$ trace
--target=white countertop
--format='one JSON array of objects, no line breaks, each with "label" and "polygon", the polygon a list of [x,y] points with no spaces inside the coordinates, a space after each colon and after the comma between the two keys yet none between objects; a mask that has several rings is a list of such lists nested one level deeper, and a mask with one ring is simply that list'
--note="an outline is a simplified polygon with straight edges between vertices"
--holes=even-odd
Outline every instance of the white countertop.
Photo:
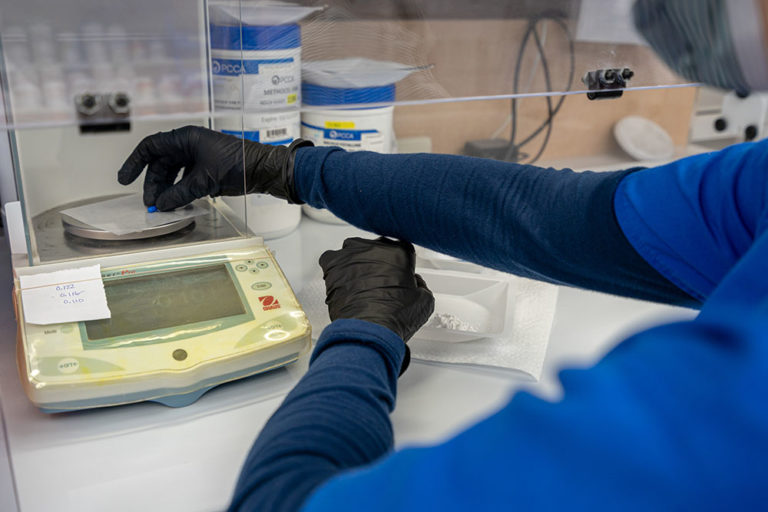
[{"label": "white countertop", "polygon": [[[241,465],[255,436],[306,367],[306,359],[289,367],[216,388],[188,407],[173,410],[153,402],[59,415],[47,415],[37,410],[27,399],[19,382],[15,361],[16,328],[11,301],[12,282],[7,242],[0,236],[0,399],[5,423],[7,446],[19,507],[23,512],[73,511],[218,511],[226,506]],[[512,372],[414,362],[400,381],[397,409],[392,417],[397,445],[439,441],[501,407],[515,389],[526,387],[543,396],[557,397],[560,391],[556,373],[564,366],[589,366],[626,335],[650,325],[692,317],[692,311],[565,288],[560,292],[542,380],[534,385]],[[320,224],[305,217],[298,231],[269,244],[293,286],[299,288],[320,272],[316,259],[324,250],[340,247],[342,239],[363,233],[353,228]],[[8,510],[11,474],[0,450],[0,509]]]}]

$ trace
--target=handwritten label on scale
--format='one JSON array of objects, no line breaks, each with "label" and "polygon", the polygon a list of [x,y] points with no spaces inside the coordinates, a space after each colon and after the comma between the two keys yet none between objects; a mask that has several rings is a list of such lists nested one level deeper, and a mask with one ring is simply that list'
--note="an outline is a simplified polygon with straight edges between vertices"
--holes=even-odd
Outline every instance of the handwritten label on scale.
[{"label": "handwritten label on scale", "polygon": [[33,275],[19,276],[24,316],[26,323],[44,325],[110,318],[111,313],[108,307],[99,265],[91,266]]}]

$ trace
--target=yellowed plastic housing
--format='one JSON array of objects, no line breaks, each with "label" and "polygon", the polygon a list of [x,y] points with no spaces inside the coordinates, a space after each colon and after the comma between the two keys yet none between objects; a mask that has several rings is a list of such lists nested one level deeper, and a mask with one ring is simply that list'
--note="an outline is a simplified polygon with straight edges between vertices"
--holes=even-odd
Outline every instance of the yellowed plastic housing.
[{"label": "yellowed plastic housing", "polygon": [[283,273],[270,252],[261,245],[245,250],[207,254],[184,259],[156,261],[101,269],[112,319],[49,325],[26,324],[17,280],[15,299],[19,324],[18,355],[19,371],[27,396],[41,409],[52,412],[116,405],[153,399],[170,406],[182,406],[193,402],[211,387],[292,363],[310,346],[310,325]]}]

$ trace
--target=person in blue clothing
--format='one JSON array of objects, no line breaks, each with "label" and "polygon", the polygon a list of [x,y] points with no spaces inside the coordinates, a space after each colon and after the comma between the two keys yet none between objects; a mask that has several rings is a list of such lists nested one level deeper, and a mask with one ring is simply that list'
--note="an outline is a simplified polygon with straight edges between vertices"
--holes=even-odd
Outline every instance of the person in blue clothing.
[{"label": "person in blue clothing", "polygon": [[[457,156],[350,153],[296,141],[287,148],[263,146],[194,126],[149,136],[133,152],[117,175],[120,183],[131,183],[146,169],[144,202],[167,211],[200,197],[239,193],[245,178],[248,190],[327,209],[358,227],[391,238],[347,240],[341,249],[321,256],[332,324],[321,333],[307,372],[262,430],[245,462],[230,509],[262,511],[588,509],[758,509],[768,504],[768,407],[768,142],[749,143],[651,168],[598,173],[557,170]],[[393,437],[389,416],[395,404],[397,378],[407,365],[407,340],[427,319],[433,307],[433,297],[415,271],[411,242],[500,270],[545,281],[701,309],[695,320],[656,327],[627,339],[590,369],[562,371],[563,399],[554,403],[518,392],[502,410],[440,445],[392,451]],[[762,20],[758,2],[640,0],[635,5],[636,22],[649,41],[674,68],[690,78],[737,90],[768,89],[768,60],[747,71],[741,61],[748,29],[735,34],[726,20]],[[761,38],[756,36],[750,42],[763,48]],[[184,178],[173,183],[183,166]]]}]

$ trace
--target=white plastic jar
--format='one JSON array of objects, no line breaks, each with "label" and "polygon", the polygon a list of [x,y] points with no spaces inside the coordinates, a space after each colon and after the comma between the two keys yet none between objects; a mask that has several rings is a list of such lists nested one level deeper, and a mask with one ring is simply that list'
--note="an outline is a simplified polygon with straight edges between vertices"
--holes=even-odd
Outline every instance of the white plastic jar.
[{"label": "white plastic jar", "polygon": [[219,131],[257,142],[273,145],[287,145],[300,136],[300,124],[301,116],[299,110],[290,110],[288,111],[273,111],[258,113],[237,114],[217,116],[214,122],[214,128]]},{"label": "white plastic jar", "polygon": [[337,146],[349,151],[374,151],[382,153],[391,153],[393,140],[393,106],[343,109],[344,105],[363,105],[369,103],[380,104],[395,101],[395,84],[377,87],[353,88],[333,88],[304,83],[302,89],[303,104],[309,106],[333,106],[334,108],[318,110],[307,110],[302,113],[301,126],[301,136],[319,146]]},{"label": "white plastic jar", "polygon": [[[302,97],[304,105],[313,106],[327,106],[335,108],[316,110],[306,110],[302,113],[301,124],[301,136],[319,146],[337,146],[349,151],[373,151],[381,153],[391,153],[394,139],[393,128],[393,106],[365,108],[359,106],[366,104],[377,104],[393,102],[395,98],[395,85],[358,88],[336,88],[304,83],[302,87]],[[337,224],[346,223],[326,210],[316,209],[304,204],[303,210],[309,217],[322,222]],[[344,105],[355,105],[355,108],[343,109]]]},{"label": "white plastic jar", "polygon": [[[301,222],[301,207],[265,194],[248,194],[244,197],[223,197],[224,202],[230,206],[237,216],[246,222],[247,230],[268,240],[284,237],[294,231]],[[269,145],[287,145],[300,135],[300,111],[270,112],[216,117],[213,126],[218,130],[239,137]]]},{"label": "white plastic jar", "polygon": [[248,194],[244,196],[222,196],[223,200],[241,220],[245,220],[247,229],[255,235],[260,236],[267,240],[284,237],[294,231],[300,224],[302,211],[301,206],[289,203],[284,200],[264,194]]},{"label": "white plastic jar", "polygon": [[214,103],[217,108],[241,109],[244,104],[248,111],[258,111],[299,107],[301,99],[301,46],[300,27],[296,24],[270,26],[228,25],[218,25],[212,24],[210,28],[211,34],[211,66],[213,77]]}]

